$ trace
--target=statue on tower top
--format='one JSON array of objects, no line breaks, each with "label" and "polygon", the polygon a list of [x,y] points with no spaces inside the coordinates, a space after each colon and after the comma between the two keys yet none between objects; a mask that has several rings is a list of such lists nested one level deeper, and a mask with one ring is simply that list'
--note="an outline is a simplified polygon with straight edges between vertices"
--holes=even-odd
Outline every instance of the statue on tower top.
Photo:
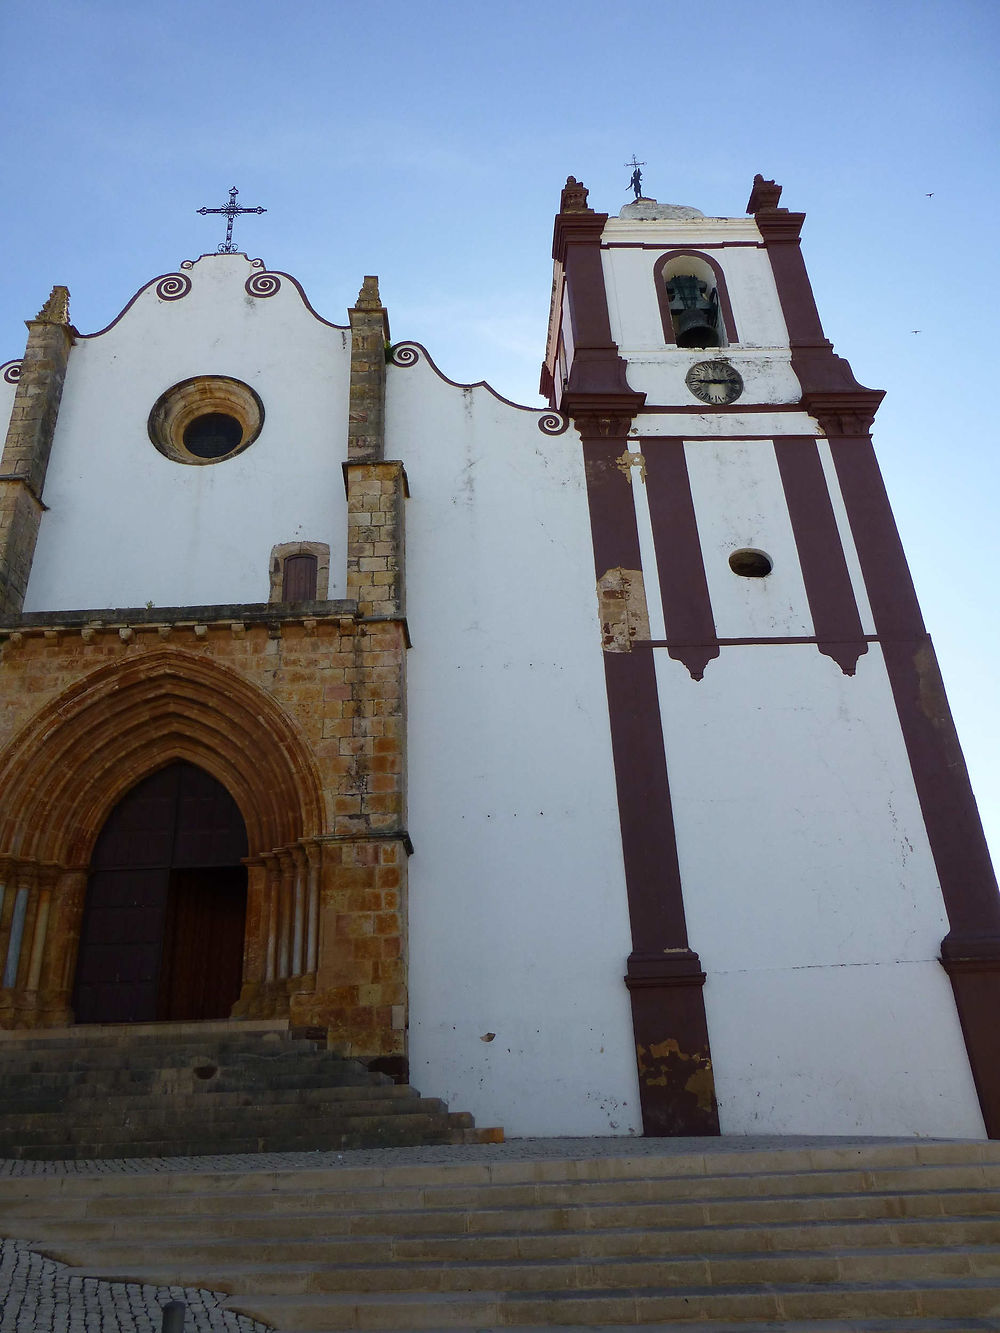
[{"label": "statue on tower top", "polygon": [[636,160],[634,153],[632,160],[624,165],[633,168],[629,186],[633,191],[637,201],[642,198],[641,189],[642,174],[641,168],[645,163],[641,163]]}]

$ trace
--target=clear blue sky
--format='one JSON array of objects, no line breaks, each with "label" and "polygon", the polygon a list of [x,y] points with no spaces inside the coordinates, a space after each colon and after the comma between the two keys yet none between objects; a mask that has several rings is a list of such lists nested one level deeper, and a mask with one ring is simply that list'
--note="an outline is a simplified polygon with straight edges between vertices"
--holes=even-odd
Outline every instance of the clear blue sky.
[{"label": "clear blue sky", "polygon": [[0,62],[5,200],[0,288],[0,362],[22,352],[24,327],[56,281],[71,287],[73,320],[83,332],[103,327],[142,283],[218,245],[220,222],[194,210],[224,203],[231,184],[268,213],[237,223],[236,240],[271,266],[297,275],[321,314],[342,323],[365,273],[378,273],[395,337],[422,340],[452,379],[488,379],[504,395],[534,403],[550,285],[551,220],[567,173],[584,179],[596,208],[615,213],[626,199],[630,155],[646,160],[645,192],[717,215],[742,214],[755,171],[785,185],[784,204],[808,212],[803,245],[827,332],[863,382],[889,390],[876,424],[876,443],[996,854],[1000,852],[1000,705],[995,677],[1000,651],[996,565],[998,462],[993,341],[997,320],[997,77],[1000,7],[995,0],[644,0],[481,3],[315,0],[135,4],[108,0],[38,0],[5,8]]}]

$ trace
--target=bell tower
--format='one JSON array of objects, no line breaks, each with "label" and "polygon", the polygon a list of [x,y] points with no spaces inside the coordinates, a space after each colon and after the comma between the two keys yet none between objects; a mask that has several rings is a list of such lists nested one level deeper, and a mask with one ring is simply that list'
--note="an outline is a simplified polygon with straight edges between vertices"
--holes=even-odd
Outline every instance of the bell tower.
[{"label": "bell tower", "polygon": [[743,217],[707,218],[696,209],[638,197],[613,218],[590,209],[583,185],[569,177],[555,222],[553,295],[541,392],[579,430],[584,456],[632,942],[627,971],[645,1133],[796,1132],[894,1131],[900,1113],[924,1132],[1000,1136],[1000,897],[951,715],[877,465],[869,432],[884,393],[861,385],[824,335],[799,246],[804,215],[780,206],[781,186],[757,176]]}]

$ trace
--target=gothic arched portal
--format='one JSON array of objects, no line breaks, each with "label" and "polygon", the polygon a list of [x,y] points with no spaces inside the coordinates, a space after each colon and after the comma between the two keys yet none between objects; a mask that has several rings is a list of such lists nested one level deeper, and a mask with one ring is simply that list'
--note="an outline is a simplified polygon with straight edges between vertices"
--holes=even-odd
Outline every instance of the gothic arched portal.
[{"label": "gothic arched portal", "polygon": [[107,819],[95,844],[85,902],[72,1005],[77,1021],[98,1023],[227,1018],[241,993],[248,874],[242,862],[248,851],[246,825],[235,801],[223,785],[195,764],[175,761],[141,781],[120,799]]}]

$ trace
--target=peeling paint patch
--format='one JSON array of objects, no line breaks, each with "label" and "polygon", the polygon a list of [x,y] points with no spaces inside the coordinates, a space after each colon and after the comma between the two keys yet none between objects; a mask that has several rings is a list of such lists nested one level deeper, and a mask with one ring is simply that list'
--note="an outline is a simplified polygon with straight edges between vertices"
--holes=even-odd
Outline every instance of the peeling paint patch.
[{"label": "peeling paint patch", "polygon": [[630,652],[633,641],[648,641],[651,637],[648,612],[642,571],[615,567],[602,575],[597,584],[597,590],[602,637],[602,647],[605,652]]},{"label": "peeling paint patch", "polygon": [[669,1089],[679,1098],[692,1099],[700,1112],[710,1114],[714,1109],[715,1102],[712,1063],[706,1052],[684,1053],[676,1039],[668,1038],[661,1042],[637,1046],[637,1061],[640,1083],[650,1087],[661,1087]]},{"label": "peeling paint patch", "polygon": [[641,482],[646,483],[646,462],[644,456],[641,452],[631,452],[626,450],[614,461],[631,485],[633,484],[632,467],[639,467]]}]

